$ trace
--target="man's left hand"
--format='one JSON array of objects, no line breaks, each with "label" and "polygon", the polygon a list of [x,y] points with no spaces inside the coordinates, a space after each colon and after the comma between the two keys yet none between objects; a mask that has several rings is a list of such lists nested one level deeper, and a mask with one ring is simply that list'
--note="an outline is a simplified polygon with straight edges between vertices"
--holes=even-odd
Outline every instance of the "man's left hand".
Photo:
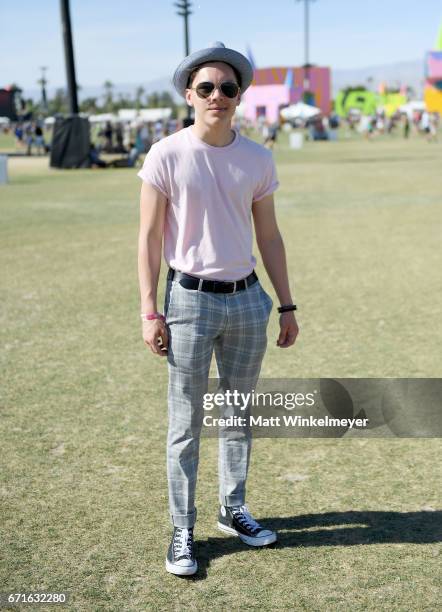
[{"label": "man's left hand", "polygon": [[288,311],[280,314],[280,333],[278,339],[276,343],[280,348],[287,348],[294,344],[295,341],[299,332],[299,328],[295,318],[294,311]]}]

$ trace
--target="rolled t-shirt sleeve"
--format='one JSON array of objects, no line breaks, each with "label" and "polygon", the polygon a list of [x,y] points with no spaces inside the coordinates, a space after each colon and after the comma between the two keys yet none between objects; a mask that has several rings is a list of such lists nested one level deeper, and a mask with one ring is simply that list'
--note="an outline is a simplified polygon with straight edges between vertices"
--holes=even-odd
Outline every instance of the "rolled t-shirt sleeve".
[{"label": "rolled t-shirt sleeve", "polygon": [[258,181],[253,194],[253,201],[258,201],[271,194],[279,187],[279,181],[277,175],[275,163],[272,155],[270,152],[267,157],[263,172],[259,181]]},{"label": "rolled t-shirt sleeve", "polygon": [[165,176],[166,175],[164,162],[161,157],[161,153],[156,144],[154,144],[147,153],[142,167],[137,174],[142,180],[150,184],[158,190],[168,198],[169,198]]}]

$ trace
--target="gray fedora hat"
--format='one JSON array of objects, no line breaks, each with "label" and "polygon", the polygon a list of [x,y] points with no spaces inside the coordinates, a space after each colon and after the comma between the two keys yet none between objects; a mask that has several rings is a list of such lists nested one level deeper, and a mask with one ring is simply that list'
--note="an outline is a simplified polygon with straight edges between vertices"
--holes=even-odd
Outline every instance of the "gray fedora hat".
[{"label": "gray fedora hat", "polygon": [[253,79],[253,69],[251,64],[245,56],[238,52],[232,49],[226,48],[222,42],[217,41],[212,43],[209,47],[189,54],[180,64],[175,71],[172,82],[175,88],[181,96],[185,97],[185,91],[187,87],[190,74],[198,65],[208,62],[224,62],[234,67],[240,75],[241,79],[241,92],[244,92],[249,86]]}]

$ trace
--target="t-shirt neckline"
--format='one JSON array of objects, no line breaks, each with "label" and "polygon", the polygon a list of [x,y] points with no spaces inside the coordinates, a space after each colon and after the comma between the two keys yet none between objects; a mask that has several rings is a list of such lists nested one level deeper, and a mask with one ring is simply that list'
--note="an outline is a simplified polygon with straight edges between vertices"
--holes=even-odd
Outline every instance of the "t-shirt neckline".
[{"label": "t-shirt neckline", "polygon": [[237,129],[234,127],[230,128],[234,131],[235,136],[233,140],[230,144],[223,146],[214,146],[207,143],[197,136],[193,131],[192,126],[188,126],[187,130],[191,138],[204,148],[215,151],[227,151],[237,146],[240,138],[240,135]]}]

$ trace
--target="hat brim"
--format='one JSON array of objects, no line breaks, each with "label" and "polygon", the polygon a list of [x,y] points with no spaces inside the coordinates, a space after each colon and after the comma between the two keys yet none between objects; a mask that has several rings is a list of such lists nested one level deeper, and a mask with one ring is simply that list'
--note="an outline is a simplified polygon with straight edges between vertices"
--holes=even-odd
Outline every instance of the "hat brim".
[{"label": "hat brim", "polygon": [[250,85],[253,79],[253,69],[248,59],[240,53],[234,50],[223,47],[212,47],[206,49],[200,50],[193,53],[186,57],[176,69],[172,80],[174,87],[181,96],[185,98],[185,93],[191,72],[199,65],[203,63],[220,61],[228,64],[234,67],[239,73],[241,77],[241,92],[244,92]]}]

